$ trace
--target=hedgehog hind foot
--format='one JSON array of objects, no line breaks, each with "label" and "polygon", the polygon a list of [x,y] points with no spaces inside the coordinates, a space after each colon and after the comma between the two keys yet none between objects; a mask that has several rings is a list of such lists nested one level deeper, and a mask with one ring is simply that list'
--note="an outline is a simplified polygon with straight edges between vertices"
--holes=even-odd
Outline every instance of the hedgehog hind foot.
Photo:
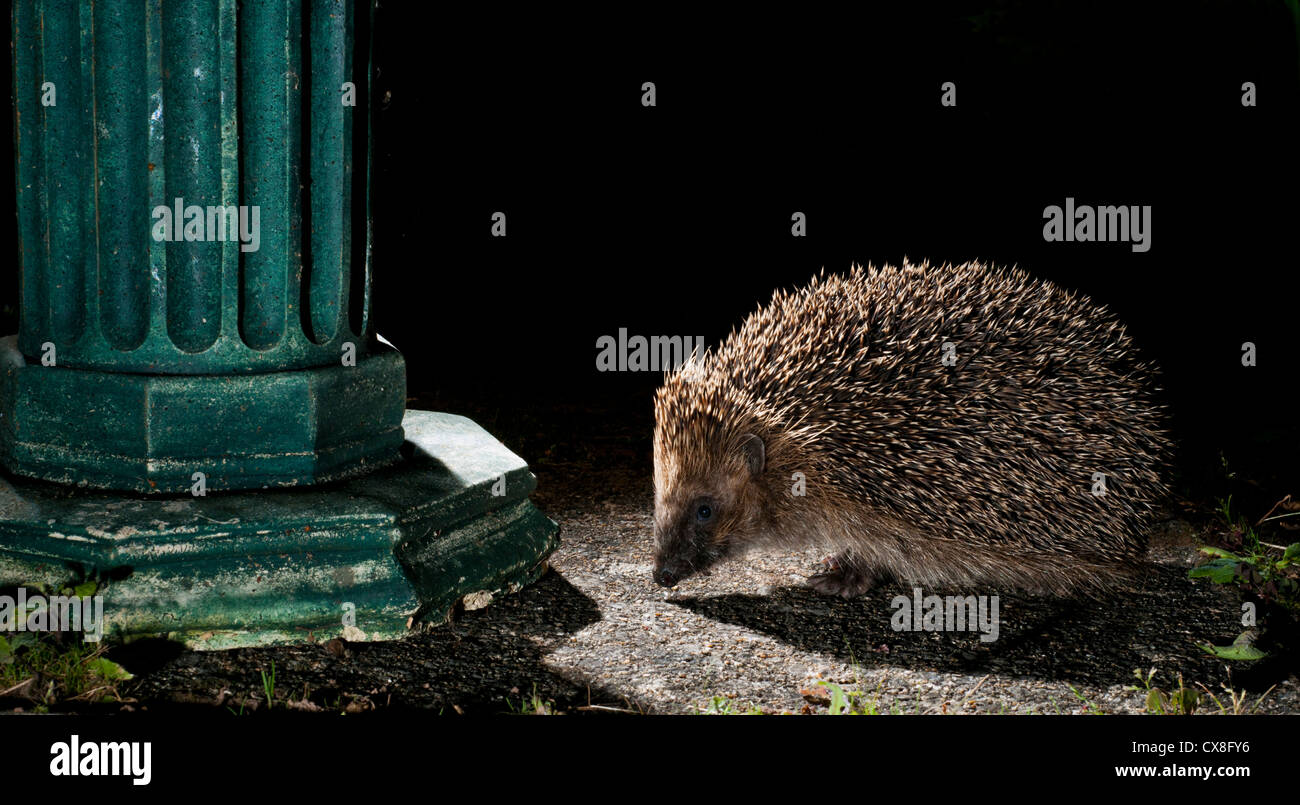
[{"label": "hedgehog hind foot", "polygon": [[818,593],[850,599],[863,595],[889,579],[890,575],[883,570],[864,567],[857,559],[841,554],[824,561],[827,571],[813,575],[808,578],[809,586]]}]

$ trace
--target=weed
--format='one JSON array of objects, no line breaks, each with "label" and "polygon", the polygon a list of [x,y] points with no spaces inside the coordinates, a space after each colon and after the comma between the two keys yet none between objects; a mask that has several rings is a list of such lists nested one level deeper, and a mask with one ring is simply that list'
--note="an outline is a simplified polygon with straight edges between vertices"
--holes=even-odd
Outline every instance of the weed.
[{"label": "weed", "polygon": [[[883,682],[879,684],[875,693],[868,700],[861,690],[847,690],[838,684],[827,681],[818,681],[817,684],[825,687],[830,693],[830,703],[826,714],[833,715],[880,715],[879,698],[881,686]],[[900,714],[901,712],[896,703],[890,707],[890,714]],[[919,693],[918,695],[918,710],[919,708]]]},{"label": "weed", "polygon": [[60,647],[50,636],[22,632],[0,637],[0,695],[26,698],[45,709],[62,701],[109,702],[121,700],[116,687],[119,682],[130,679],[132,675],[104,656],[108,645],[76,641]]},{"label": "weed", "polygon": [[1158,669],[1152,668],[1144,675],[1140,669],[1135,669],[1134,674],[1143,687],[1127,686],[1126,690],[1145,693],[1145,709],[1148,714],[1157,715],[1189,715],[1194,713],[1201,703],[1199,693],[1191,688],[1186,687],[1181,672],[1178,676],[1178,688],[1167,693],[1151,683]]},{"label": "weed", "polygon": [[764,711],[752,704],[737,705],[734,697],[718,695],[711,698],[708,704],[700,711],[704,714],[711,715],[762,715]]},{"label": "weed", "polygon": [[271,663],[271,670],[269,676],[265,670],[261,670],[263,689],[268,710],[272,709],[274,704],[275,684],[276,671],[274,660]]},{"label": "weed", "polygon": [[507,705],[512,713],[523,715],[554,715],[556,710],[554,700],[548,700],[544,701],[537,692],[536,682],[534,684],[531,699],[527,700],[521,700],[517,708],[511,700],[507,697]]},{"label": "weed", "polygon": [[1237,691],[1227,684],[1221,685],[1232,707],[1227,706],[1205,686],[1201,685],[1206,694],[1215,704],[1221,715],[1234,715],[1253,714],[1257,713],[1265,698],[1273,692],[1277,685],[1272,686],[1257,699],[1254,706],[1248,709],[1248,695],[1245,690]]},{"label": "weed", "polygon": [[1090,714],[1097,715],[1102,715],[1104,714],[1101,708],[1092,702],[1077,688],[1072,683],[1067,685],[1075,697],[1086,706]]},{"label": "weed", "polygon": [[[1247,626],[1258,625],[1243,632],[1228,646],[1201,644],[1201,648],[1218,657],[1230,660],[1258,660],[1269,654],[1258,646],[1270,611],[1285,621],[1294,621],[1300,611],[1300,557],[1300,541],[1285,546],[1262,541],[1255,528],[1300,514],[1300,505],[1292,502],[1290,494],[1280,500],[1253,525],[1232,512],[1230,496],[1220,500],[1219,513],[1227,529],[1221,538],[1227,547],[1201,546],[1200,551],[1212,558],[1188,572],[1191,578],[1208,578],[1212,583],[1237,585],[1249,599],[1258,599],[1262,610],[1254,624],[1243,622]],[[1280,506],[1285,513],[1271,516]]]}]

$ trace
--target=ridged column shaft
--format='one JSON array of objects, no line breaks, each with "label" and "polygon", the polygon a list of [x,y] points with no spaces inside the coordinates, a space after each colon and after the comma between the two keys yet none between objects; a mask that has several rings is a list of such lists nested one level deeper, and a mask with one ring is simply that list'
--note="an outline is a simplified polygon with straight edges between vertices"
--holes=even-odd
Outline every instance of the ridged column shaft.
[{"label": "ridged column shaft", "polygon": [[[367,180],[353,182],[354,151],[368,176],[364,113],[367,76],[353,74],[354,4],[337,0],[114,0],[16,0],[14,12],[17,189],[22,290],[19,348],[33,358],[54,344],[58,365],[135,373],[214,374],[273,371],[336,364],[344,341],[361,348],[368,333]],[[344,105],[346,82],[355,82],[356,106]]]}]

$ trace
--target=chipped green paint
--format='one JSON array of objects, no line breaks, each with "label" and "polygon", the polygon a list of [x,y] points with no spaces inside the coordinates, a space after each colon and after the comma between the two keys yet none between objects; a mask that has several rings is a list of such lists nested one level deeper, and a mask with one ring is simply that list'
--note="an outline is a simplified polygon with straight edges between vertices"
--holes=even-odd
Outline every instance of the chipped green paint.
[{"label": "chipped green paint", "polygon": [[[527,500],[536,483],[525,463],[469,419],[447,414],[408,410],[403,424],[408,438],[398,463],[337,485],[180,498],[125,496],[107,492],[82,492],[70,497],[59,487],[33,481],[0,478],[0,585],[59,584],[80,577],[101,579],[107,633],[116,640],[161,635],[204,649],[328,639],[377,640],[404,636],[415,625],[440,623],[462,597],[482,591],[512,592],[539,577],[558,542],[558,528]],[[346,604],[354,605],[354,620],[348,622]]]}]

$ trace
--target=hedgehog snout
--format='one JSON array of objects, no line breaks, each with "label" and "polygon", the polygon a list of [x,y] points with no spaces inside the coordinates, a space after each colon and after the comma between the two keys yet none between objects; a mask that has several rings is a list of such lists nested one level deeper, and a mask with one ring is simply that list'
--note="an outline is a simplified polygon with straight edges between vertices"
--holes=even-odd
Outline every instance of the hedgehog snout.
[{"label": "hedgehog snout", "polygon": [[707,575],[710,567],[722,556],[714,540],[716,515],[715,509],[723,504],[710,495],[691,495],[684,503],[667,505],[657,501],[654,531],[654,565],[652,576],[655,583],[665,587],[673,587],[684,579],[697,574]]},{"label": "hedgehog snout", "polygon": [[664,587],[672,587],[691,574],[691,564],[685,558],[670,551],[661,551],[656,557],[652,573],[652,577],[655,583]]}]

